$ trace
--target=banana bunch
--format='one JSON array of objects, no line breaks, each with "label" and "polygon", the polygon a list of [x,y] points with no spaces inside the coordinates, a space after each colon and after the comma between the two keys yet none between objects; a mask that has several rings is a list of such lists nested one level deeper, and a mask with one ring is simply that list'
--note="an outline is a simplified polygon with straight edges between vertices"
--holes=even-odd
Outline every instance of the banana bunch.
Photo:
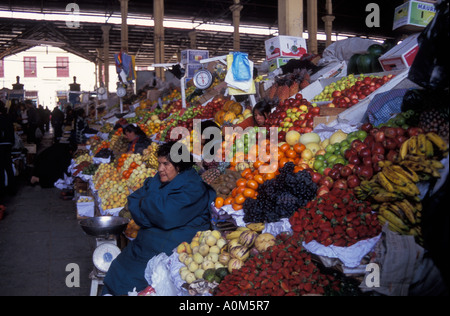
[{"label": "banana bunch", "polygon": [[158,161],[157,156],[158,144],[157,144],[154,142],[152,142],[150,146],[146,148],[143,152],[143,159],[148,168],[157,169],[159,164]]},{"label": "banana bunch", "polygon": [[378,218],[382,227],[387,223],[389,229],[402,235],[410,235],[414,236],[419,244],[423,244],[423,239],[420,225],[422,216],[422,205],[420,202],[412,204],[408,199],[404,199],[404,200],[388,203],[381,204],[378,211]]},{"label": "banana bunch", "polygon": [[413,136],[404,142],[400,148],[399,156],[401,161],[407,159],[407,156],[416,156],[429,159],[432,159],[438,155],[442,158],[447,156],[449,151],[448,145],[445,140],[435,133],[431,132],[425,134],[420,134],[416,136]]}]

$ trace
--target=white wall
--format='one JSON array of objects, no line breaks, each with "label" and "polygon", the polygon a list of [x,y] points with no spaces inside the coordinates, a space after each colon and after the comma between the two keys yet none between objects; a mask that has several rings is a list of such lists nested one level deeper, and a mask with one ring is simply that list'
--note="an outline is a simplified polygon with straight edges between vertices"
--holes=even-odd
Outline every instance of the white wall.
[{"label": "white wall", "polygon": [[[69,91],[69,84],[73,83],[73,77],[76,76],[76,82],[79,83],[82,91],[94,91],[95,83],[95,64],[89,61],[67,52],[60,48],[48,46],[37,46],[23,52],[13,55],[4,58],[4,78],[0,78],[0,89],[5,88],[12,89],[12,85],[16,82],[16,76],[20,76],[20,83],[24,84],[24,89],[30,91],[38,91],[39,104],[50,109],[54,108],[56,104],[56,91]],[[24,66],[23,59],[27,56],[35,56],[37,65],[37,77],[33,78],[29,78],[24,77]],[[56,57],[69,57],[69,77],[58,78],[56,72]],[[116,82],[115,78],[116,74],[115,66],[113,64],[110,68],[110,93],[116,90]]]}]

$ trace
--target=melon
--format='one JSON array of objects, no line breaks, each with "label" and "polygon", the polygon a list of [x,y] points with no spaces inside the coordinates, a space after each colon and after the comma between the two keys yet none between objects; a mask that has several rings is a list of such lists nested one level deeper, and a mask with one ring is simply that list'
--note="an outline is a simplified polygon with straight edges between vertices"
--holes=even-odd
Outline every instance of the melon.
[{"label": "melon", "polygon": [[293,131],[288,131],[285,137],[286,141],[290,146],[294,146],[295,144],[299,143],[301,135],[298,131],[292,130]]},{"label": "melon", "polygon": [[321,148],[319,144],[317,143],[310,143],[304,146],[311,151],[314,157],[321,149]]},{"label": "melon", "polygon": [[321,141],[320,136],[316,133],[313,132],[309,133],[302,134],[299,140],[300,143],[306,146],[307,144],[311,143],[315,143],[319,144]]}]

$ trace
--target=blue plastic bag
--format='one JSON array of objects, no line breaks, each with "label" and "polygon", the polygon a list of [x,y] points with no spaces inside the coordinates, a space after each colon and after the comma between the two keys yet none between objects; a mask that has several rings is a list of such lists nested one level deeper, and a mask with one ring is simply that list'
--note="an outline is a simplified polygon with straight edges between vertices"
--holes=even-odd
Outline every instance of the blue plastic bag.
[{"label": "blue plastic bag", "polygon": [[233,75],[235,81],[248,81],[252,78],[252,74],[249,63],[248,54],[239,52],[234,52],[233,55],[232,71]]}]

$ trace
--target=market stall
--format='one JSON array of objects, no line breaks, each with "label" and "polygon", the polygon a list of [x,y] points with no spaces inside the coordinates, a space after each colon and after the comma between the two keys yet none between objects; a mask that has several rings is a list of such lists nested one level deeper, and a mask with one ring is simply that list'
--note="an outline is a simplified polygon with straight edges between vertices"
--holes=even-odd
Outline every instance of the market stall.
[{"label": "market stall", "polygon": [[[418,266],[425,265],[427,248],[422,229],[422,220],[429,211],[427,201],[444,186],[448,175],[448,106],[439,106],[448,96],[448,90],[441,95],[427,92],[427,87],[420,86],[409,80],[410,64],[395,70],[381,69],[383,57],[406,46],[405,42],[399,46],[387,47],[376,44],[364,47],[381,62],[375,67],[364,65],[363,58],[348,68],[359,69],[356,73],[339,73],[328,68],[313,69],[307,55],[288,72],[278,71],[277,76],[259,75],[255,81],[262,85],[257,100],[270,99],[274,106],[264,126],[224,135],[213,162],[201,162],[196,171],[216,191],[216,200],[210,205],[211,229],[197,232],[191,239],[182,241],[171,253],[162,253],[149,261],[145,274],[149,287],[140,293],[130,289],[130,295],[368,295],[372,294],[407,295],[409,283],[399,289],[393,271],[386,268],[396,252],[402,254],[403,264],[394,263],[397,274],[411,281]],[[195,127],[196,122],[213,121],[220,127],[233,126],[252,116],[251,111],[229,94],[230,67],[214,65],[208,68],[211,84],[202,90],[189,80],[183,93],[176,87],[148,91],[133,99],[125,116],[105,115],[98,122],[101,127],[98,134],[89,138],[86,148],[77,152],[69,169],[76,182],[78,218],[101,216],[120,216],[130,194],[142,187],[146,179],[156,175],[158,166],[156,155],[158,145],[169,140],[180,140],[194,152],[195,144],[201,137]],[[128,153],[122,127],[128,124],[138,125],[153,142],[142,154]],[[128,241],[135,239],[140,228],[130,217],[128,227],[123,231]],[[429,277],[442,283],[435,266],[431,265]],[[184,137],[174,132],[178,126],[188,132]],[[282,69],[283,61],[276,60],[275,69]],[[385,268],[380,275],[373,274],[381,265]],[[186,95],[188,101],[183,108],[182,95]]]}]

